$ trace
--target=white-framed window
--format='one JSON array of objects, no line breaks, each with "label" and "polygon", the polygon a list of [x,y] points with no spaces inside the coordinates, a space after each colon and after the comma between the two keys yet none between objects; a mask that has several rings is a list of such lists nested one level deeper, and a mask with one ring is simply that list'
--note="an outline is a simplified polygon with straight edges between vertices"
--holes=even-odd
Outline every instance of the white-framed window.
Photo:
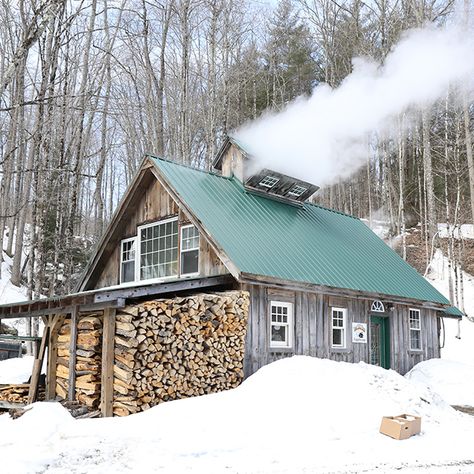
[{"label": "white-framed window", "polygon": [[346,343],[347,308],[339,308],[333,307],[331,309],[332,343],[332,348],[346,348]]},{"label": "white-framed window", "polygon": [[280,179],[273,176],[267,175],[259,182],[259,185],[270,188],[272,188],[279,180]]},{"label": "white-framed window", "polygon": [[293,310],[293,304],[288,302],[272,301],[270,303],[270,347],[281,348],[288,348],[292,347],[292,340],[293,336],[292,332]]},{"label": "white-framed window", "polygon": [[193,225],[181,226],[181,242],[180,251],[181,255],[180,262],[180,267],[181,275],[190,275],[199,273],[199,230]]},{"label": "white-framed window", "polygon": [[420,310],[416,309],[411,309],[410,307],[409,312],[409,322],[410,344],[410,350],[422,350],[421,337],[421,317]]},{"label": "white-framed window", "polygon": [[299,197],[304,194],[307,190],[307,188],[299,185],[295,185],[289,190],[288,195],[294,197]]},{"label": "white-framed window", "polygon": [[140,253],[138,268],[139,279],[144,280],[177,276],[178,274],[178,219],[176,217],[138,227],[138,246]]},{"label": "white-framed window", "polygon": [[371,312],[385,312],[385,308],[383,304],[380,300],[374,300],[371,306]]},{"label": "white-framed window", "polygon": [[121,261],[120,268],[120,282],[122,283],[131,282],[135,281],[136,267],[136,236],[131,238],[122,240],[120,248]]}]

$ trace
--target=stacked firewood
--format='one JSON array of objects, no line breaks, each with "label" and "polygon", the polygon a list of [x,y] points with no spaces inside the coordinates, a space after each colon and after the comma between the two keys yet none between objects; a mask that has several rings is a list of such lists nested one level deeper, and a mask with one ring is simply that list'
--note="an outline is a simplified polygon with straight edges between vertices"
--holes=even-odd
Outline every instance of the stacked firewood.
[{"label": "stacked firewood", "polygon": [[96,314],[83,317],[79,319],[78,326],[76,360],[76,400],[90,407],[97,408],[100,403],[101,381],[101,361],[102,339],[102,317]]},{"label": "stacked firewood", "polygon": [[[76,379],[75,384],[75,399],[85,405],[96,408],[100,404],[101,376],[102,319],[98,314],[91,314],[79,318],[77,326],[77,341],[75,375]],[[56,392],[59,398],[66,399],[68,392],[68,386],[70,359],[69,353],[71,332],[70,323],[70,319],[65,321],[59,332],[58,341],[58,355],[56,375],[57,379]]]},{"label": "stacked firewood", "polygon": [[[4,387],[0,387],[0,401],[4,401],[12,403],[26,404],[28,400],[29,384],[17,384],[13,385],[9,385]],[[39,387],[38,392],[38,400],[44,400],[44,387]]]},{"label": "stacked firewood", "polygon": [[116,321],[114,376],[114,414],[122,416],[138,412],[165,401],[211,393],[236,387],[243,379],[244,344],[248,315],[249,297],[247,292],[231,291],[218,294],[200,294],[187,297],[152,301],[124,308],[117,312]]},{"label": "stacked firewood", "polygon": [[56,395],[61,399],[67,399],[68,395],[69,362],[71,329],[71,322],[70,318],[64,319],[64,321],[59,331],[56,341],[57,354],[56,377]]}]

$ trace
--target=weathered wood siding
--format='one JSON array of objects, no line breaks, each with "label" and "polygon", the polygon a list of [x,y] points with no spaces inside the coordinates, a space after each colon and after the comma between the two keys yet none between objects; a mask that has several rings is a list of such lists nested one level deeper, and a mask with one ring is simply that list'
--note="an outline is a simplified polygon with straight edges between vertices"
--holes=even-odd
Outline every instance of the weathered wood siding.
[{"label": "weathered wood siding", "polygon": [[[246,378],[263,366],[276,360],[294,355],[307,355],[341,361],[356,363],[362,361],[370,363],[370,308],[372,301],[362,298],[338,298],[319,293],[278,290],[258,285],[243,285],[250,293],[250,306],[244,369]],[[409,350],[409,327],[408,316],[409,306],[395,305],[386,313],[372,313],[389,318],[391,368],[404,374],[420,361],[439,356],[438,319],[435,310],[421,309],[422,339],[422,351],[413,351]],[[293,348],[270,348],[270,325],[269,306],[271,300],[293,303],[294,312],[293,329]],[[347,308],[346,349],[337,349],[331,347],[331,307]],[[352,343],[352,322],[367,323],[369,335],[367,343]]]},{"label": "weathered wood siding", "polygon": [[[142,190],[142,194],[136,205],[131,209],[125,213],[120,224],[122,229],[119,236],[115,239],[113,251],[103,267],[102,271],[94,288],[101,288],[119,284],[120,268],[120,241],[137,235],[137,227],[146,224],[170,217],[175,216],[179,214],[179,224],[185,224],[190,222],[187,216],[179,209],[177,204],[159,182],[154,178],[146,188]],[[202,277],[221,275],[229,273],[205,238],[201,235],[200,242],[199,267],[200,273]]]},{"label": "weathered wood siding", "polygon": [[244,163],[245,159],[242,153],[235,145],[231,144],[226,151],[222,159],[222,175],[229,177],[233,175],[242,182],[244,179]]}]

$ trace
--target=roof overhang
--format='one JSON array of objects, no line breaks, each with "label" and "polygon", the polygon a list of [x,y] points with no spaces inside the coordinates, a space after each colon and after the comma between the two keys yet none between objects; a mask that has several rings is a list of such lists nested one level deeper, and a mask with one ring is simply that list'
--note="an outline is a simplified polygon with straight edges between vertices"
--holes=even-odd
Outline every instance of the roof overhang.
[{"label": "roof overhang", "polygon": [[81,312],[99,311],[108,308],[122,308],[131,300],[135,300],[153,296],[162,296],[200,289],[221,287],[231,285],[236,280],[230,275],[221,275],[213,277],[178,279],[155,283],[138,282],[134,285],[121,285],[76,293],[64,296],[0,305],[0,319],[26,318],[70,313],[75,307]]},{"label": "roof overhang", "polygon": [[384,294],[375,292],[358,291],[351,289],[339,288],[303,282],[299,282],[279,279],[266,276],[246,273],[242,273],[240,280],[242,283],[253,284],[257,284],[262,286],[275,287],[288,290],[309,292],[328,295],[338,297],[343,297],[365,299],[377,299],[389,303],[421,306],[428,309],[433,309],[441,312],[446,311],[449,306],[434,302],[407,298],[395,295]]}]

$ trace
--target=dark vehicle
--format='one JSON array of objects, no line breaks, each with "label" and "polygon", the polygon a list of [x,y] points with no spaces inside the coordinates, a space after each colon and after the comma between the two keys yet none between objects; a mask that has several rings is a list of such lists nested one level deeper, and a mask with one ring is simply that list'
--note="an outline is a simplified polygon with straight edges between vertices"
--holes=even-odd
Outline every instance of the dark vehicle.
[{"label": "dark vehicle", "polygon": [[0,361],[12,358],[21,357],[22,350],[22,346],[21,342],[4,342],[0,341]]}]

